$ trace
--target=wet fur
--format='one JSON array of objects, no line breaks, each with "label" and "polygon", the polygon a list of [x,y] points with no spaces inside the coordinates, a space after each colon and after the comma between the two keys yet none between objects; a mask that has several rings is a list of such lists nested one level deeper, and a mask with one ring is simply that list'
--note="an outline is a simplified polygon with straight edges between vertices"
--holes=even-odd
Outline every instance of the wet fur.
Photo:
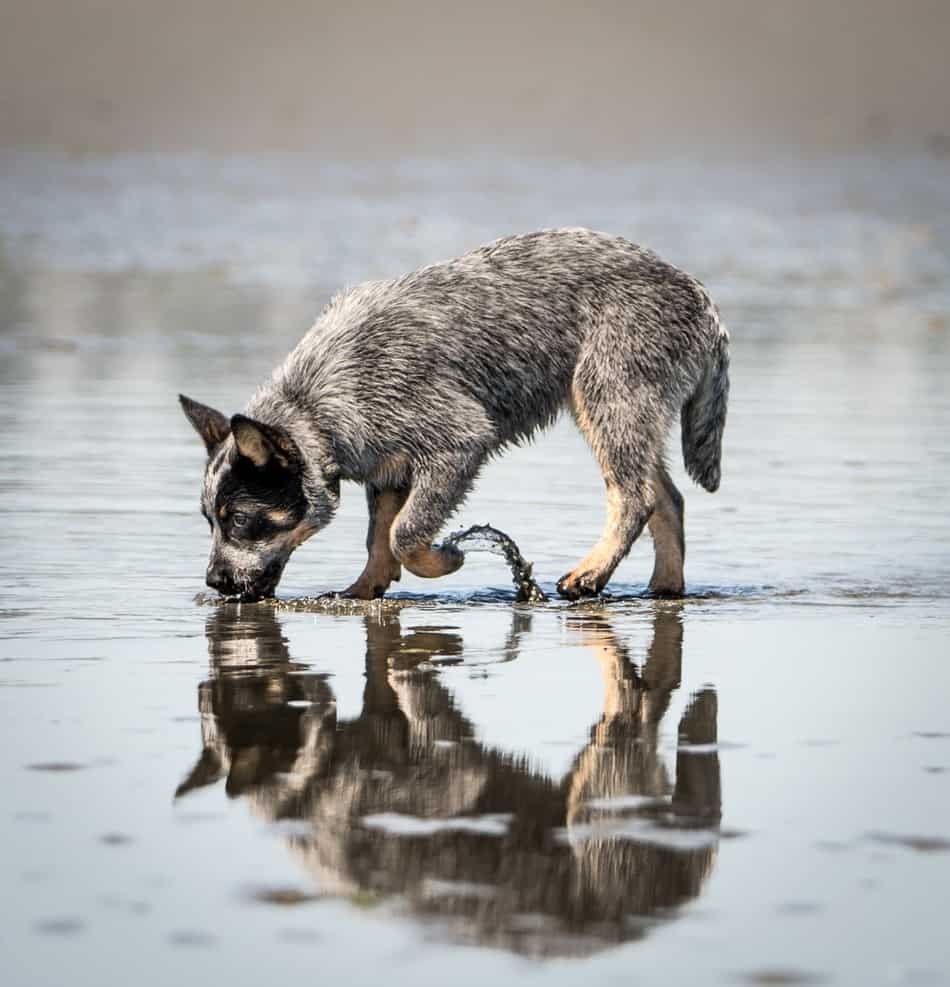
[{"label": "wet fur", "polygon": [[[608,517],[602,537],[588,556],[557,585],[570,599],[599,592],[648,522],[658,555],[651,589],[672,595],[683,591],[682,498],[662,465],[665,436],[682,408],[682,444],[687,471],[708,490],[717,489],[728,392],[728,336],[708,295],[698,281],[623,238],[582,230],[556,230],[505,238],[451,261],[426,267],[394,280],[367,283],[339,294],[242,415],[231,420],[184,398],[185,411],[210,450],[202,503],[213,520],[215,538],[209,572],[224,573],[220,585],[253,596],[271,592],[291,550],[333,519],[342,479],[365,484],[370,512],[369,563],[349,591],[361,597],[381,595],[404,566],[417,575],[434,578],[457,570],[463,555],[431,544],[473,485],[485,461],[509,445],[526,442],[568,408],[591,445],[607,483]],[[215,516],[221,499],[239,501],[251,484],[237,477],[247,460],[283,489],[257,489],[246,499],[263,510],[290,510],[295,527],[257,540],[234,538]],[[375,509],[382,501],[388,505],[385,517]]]}]

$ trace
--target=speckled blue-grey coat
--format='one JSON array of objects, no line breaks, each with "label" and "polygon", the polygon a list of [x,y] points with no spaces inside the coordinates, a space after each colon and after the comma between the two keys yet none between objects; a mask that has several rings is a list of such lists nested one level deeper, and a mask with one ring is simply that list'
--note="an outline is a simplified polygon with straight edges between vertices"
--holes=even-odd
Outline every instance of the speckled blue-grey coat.
[{"label": "speckled blue-grey coat", "polygon": [[346,594],[362,598],[380,597],[405,566],[420,577],[444,576],[462,566],[462,552],[432,542],[466,495],[486,460],[511,444],[528,440],[567,408],[589,441],[607,485],[607,524],[591,553],[557,584],[568,599],[599,593],[647,523],[657,551],[651,589],[660,595],[684,591],[682,500],[663,463],[664,440],[677,414],[681,412],[683,457],[689,474],[708,491],[717,490],[728,393],[728,334],[701,283],[626,239],[581,229],[564,229],[504,238],[453,260],[425,267],[394,280],[370,282],[339,294],[244,411],[230,418],[183,396],[183,409],[204,440],[209,454],[201,503],[214,534],[207,583],[223,592],[256,599],[273,593],[291,551],[333,519],[342,479],[364,484],[370,509],[369,560]]}]

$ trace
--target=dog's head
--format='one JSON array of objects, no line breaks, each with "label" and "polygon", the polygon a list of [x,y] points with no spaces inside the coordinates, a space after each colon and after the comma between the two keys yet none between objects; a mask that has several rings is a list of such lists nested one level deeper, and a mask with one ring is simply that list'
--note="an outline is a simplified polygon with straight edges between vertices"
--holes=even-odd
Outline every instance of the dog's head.
[{"label": "dog's head", "polygon": [[315,479],[297,444],[284,429],[235,414],[230,420],[218,411],[180,395],[183,412],[204,441],[208,454],[201,499],[201,510],[213,533],[206,582],[224,595],[253,600],[272,595],[293,550],[330,521],[335,503],[332,489],[315,489],[322,481]]}]

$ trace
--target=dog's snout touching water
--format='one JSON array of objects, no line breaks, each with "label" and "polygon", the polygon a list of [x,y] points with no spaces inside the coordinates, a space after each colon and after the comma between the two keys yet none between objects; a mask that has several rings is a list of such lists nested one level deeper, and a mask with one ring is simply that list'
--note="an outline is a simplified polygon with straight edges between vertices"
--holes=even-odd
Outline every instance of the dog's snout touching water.
[{"label": "dog's snout touching water", "polygon": [[206,575],[206,584],[211,588],[216,590],[225,596],[234,595],[238,593],[238,587],[229,574],[221,568],[215,565],[209,565]]},{"label": "dog's snout touching water", "polygon": [[459,539],[435,543],[439,533],[469,492],[485,462],[508,446],[528,441],[567,409],[592,448],[607,485],[607,518],[601,537],[586,557],[556,583],[559,595],[571,600],[599,594],[646,525],[654,539],[655,563],[649,587],[655,595],[676,596],[685,591],[683,502],[662,457],[668,431],[680,415],[684,464],[690,476],[710,493],[718,489],[729,386],[728,335],[703,284],[626,239],[580,229],[564,229],[508,237],[447,262],[431,265],[394,280],[367,283],[336,296],[304,338],[240,414],[231,417],[183,396],[181,405],[208,450],[201,507],[213,530],[209,586],[250,600],[273,594],[291,552],[334,519],[343,479],[364,485],[369,512],[368,559],[361,574],[339,595],[365,600],[381,597],[405,570],[426,579],[451,575],[465,562]]}]

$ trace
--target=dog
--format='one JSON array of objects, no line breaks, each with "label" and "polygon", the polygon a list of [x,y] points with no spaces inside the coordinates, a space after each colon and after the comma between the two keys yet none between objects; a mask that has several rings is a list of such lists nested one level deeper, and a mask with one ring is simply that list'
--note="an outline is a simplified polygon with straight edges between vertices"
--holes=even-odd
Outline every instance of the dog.
[{"label": "dog", "polygon": [[394,280],[370,282],[336,295],[310,330],[240,415],[230,417],[181,395],[182,410],[204,441],[208,455],[200,504],[213,536],[206,583],[221,593],[251,600],[272,596],[292,551],[332,521],[344,479],[364,484],[369,510],[368,559],[363,572],[341,595],[361,599],[379,598],[405,569],[422,578],[443,577],[460,569],[465,556],[455,546],[432,543],[468,493],[485,461],[508,446],[528,441],[567,408],[592,447],[607,485],[607,522],[592,552],[556,583],[559,594],[571,600],[600,593],[647,524],[654,540],[655,564],[649,588],[656,595],[681,595],[684,590],[683,500],[664,463],[664,442],[678,412],[681,416],[682,448],[687,473],[710,493],[718,489],[729,386],[729,336],[702,283],[624,238],[581,229],[561,229],[503,238],[453,260],[428,266]]}]

